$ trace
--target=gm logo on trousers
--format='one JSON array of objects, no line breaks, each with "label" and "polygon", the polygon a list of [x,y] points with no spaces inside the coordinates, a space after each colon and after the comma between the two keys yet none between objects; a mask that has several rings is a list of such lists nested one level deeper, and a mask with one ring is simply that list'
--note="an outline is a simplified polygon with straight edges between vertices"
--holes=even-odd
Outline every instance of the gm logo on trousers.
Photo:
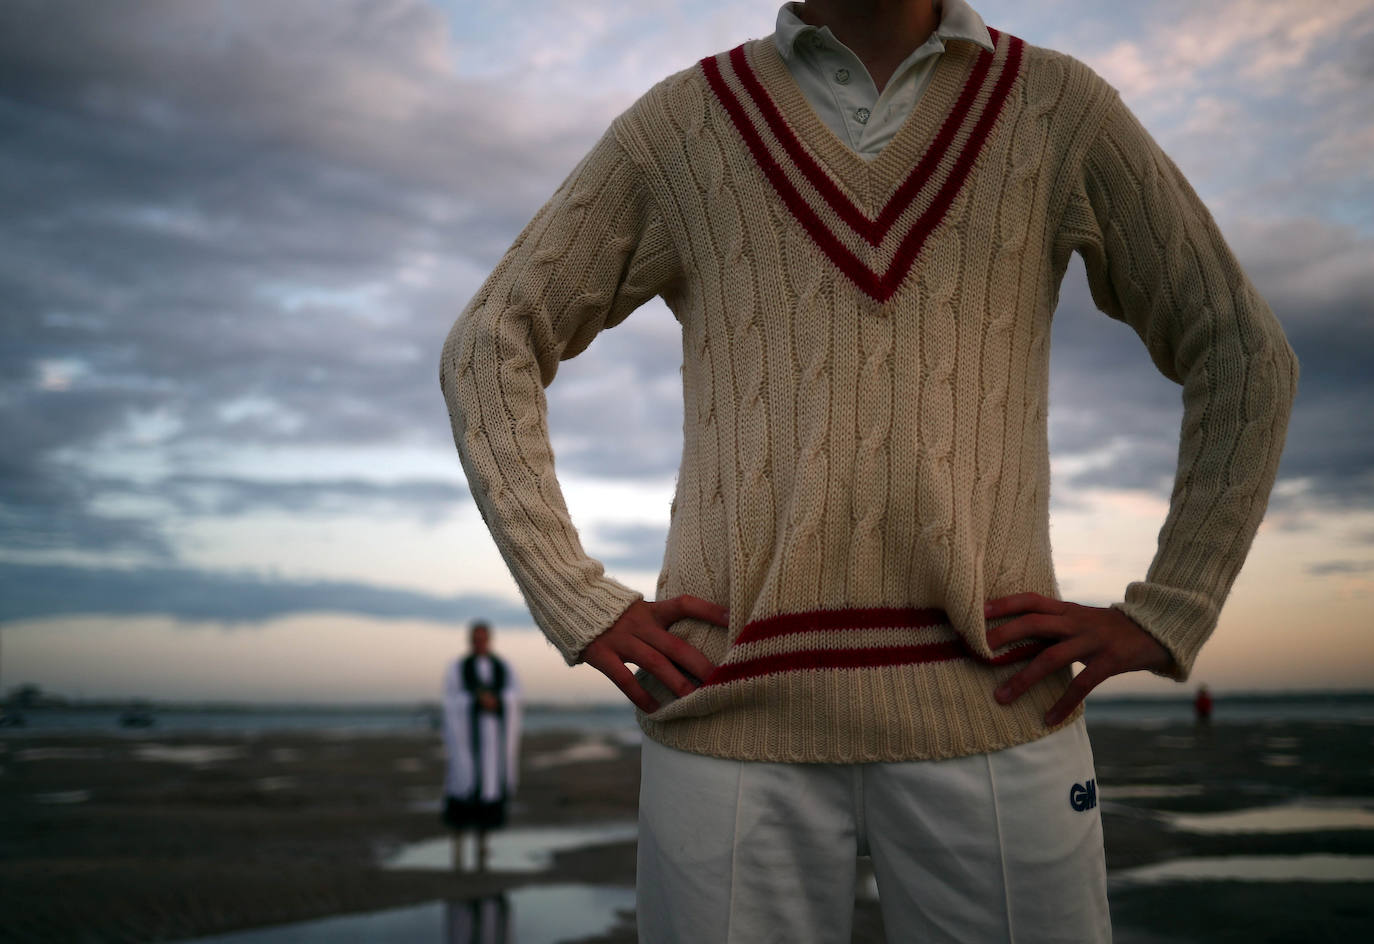
[{"label": "gm logo on trousers", "polygon": [[1069,793],[1069,800],[1071,808],[1077,812],[1083,812],[1095,808],[1097,804],[1097,793],[1095,779],[1089,779],[1086,784],[1074,783],[1071,787]]}]

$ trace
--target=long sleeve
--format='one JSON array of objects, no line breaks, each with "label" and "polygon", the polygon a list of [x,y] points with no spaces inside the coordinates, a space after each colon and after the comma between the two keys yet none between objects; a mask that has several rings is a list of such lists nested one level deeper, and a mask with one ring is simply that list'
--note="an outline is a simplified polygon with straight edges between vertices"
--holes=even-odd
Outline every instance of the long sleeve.
[{"label": "long sleeve", "polygon": [[1259,526],[1276,473],[1297,380],[1297,362],[1274,315],[1244,274],[1206,209],[1178,170],[1114,93],[1099,131],[1086,151],[1081,176],[1069,198],[1058,240],[1064,251],[1078,250],[1084,258],[1094,301],[1105,313],[1129,324],[1144,342],[1157,368],[1182,387],[1183,415],[1176,480],[1155,556],[1144,580],[1130,584],[1117,607],[1158,639],[1174,657],[1169,675],[1186,679],[1199,649],[1216,625],[1219,612]]},{"label": "long sleeve", "polygon": [[583,550],[555,474],[544,389],[553,381],[559,362],[582,351],[599,331],[614,326],[678,277],[677,255],[636,166],[617,141],[614,128],[604,136],[525,229],[451,329],[443,349],[440,374],[458,452],[477,505],[538,624],[570,664],[641,595],[604,574],[603,566]]}]

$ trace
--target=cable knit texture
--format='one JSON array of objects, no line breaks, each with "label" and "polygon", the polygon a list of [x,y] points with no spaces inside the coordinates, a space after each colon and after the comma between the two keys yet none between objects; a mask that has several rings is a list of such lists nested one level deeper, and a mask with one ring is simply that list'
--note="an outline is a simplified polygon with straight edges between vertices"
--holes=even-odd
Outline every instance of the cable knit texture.
[{"label": "cable knit texture", "polygon": [[1067,669],[1005,707],[991,693],[1036,647],[989,651],[982,601],[1026,590],[1057,597],[1048,533],[1047,394],[1050,322],[1070,254],[1084,256],[1096,304],[1137,331],[1159,369],[1184,389],[1177,483],[1152,567],[1117,606],[1166,646],[1182,679],[1209,632],[1261,519],[1280,455],[1297,365],[1276,320],[1244,276],[1196,195],[1107,84],[1079,62],[994,31],[995,52],[952,41],[919,105],[889,145],[867,164],[840,142],[810,109],[769,39],[750,42],[664,80],[624,113],[536,216],[452,328],[440,368],[458,449],[474,496],[538,623],[570,663],[640,595],[610,578],[581,546],[556,482],[543,393],[560,363],[657,294],[682,324],[685,441],[658,595],[694,594],[730,608],[729,630],[686,619],[672,627],[720,667],[696,692],[678,700],[641,672],[663,708],[639,719],[648,737],[681,749],[731,758],[802,762],[850,762],[952,757],[1019,744],[1046,734],[1042,717],[1068,681]]}]

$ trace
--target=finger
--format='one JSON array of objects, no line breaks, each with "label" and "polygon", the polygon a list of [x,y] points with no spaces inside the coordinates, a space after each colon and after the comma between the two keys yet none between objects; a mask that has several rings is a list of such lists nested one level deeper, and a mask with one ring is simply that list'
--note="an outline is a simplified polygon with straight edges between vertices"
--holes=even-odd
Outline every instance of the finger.
[{"label": "finger", "polygon": [[650,643],[662,652],[677,665],[700,680],[704,680],[715,671],[715,666],[701,651],[684,640],[664,630],[660,630],[661,638],[657,637]]},{"label": "finger", "polygon": [[998,649],[1009,643],[1031,638],[1053,638],[1062,639],[1074,634],[1077,629],[1062,616],[1039,613],[1031,613],[1020,616],[987,631],[987,640],[990,648]]},{"label": "finger", "polygon": [[1065,692],[1045,716],[1045,721],[1048,726],[1055,726],[1069,716],[1086,697],[1092,689],[1114,673],[1104,659],[1097,659],[1087,664],[1083,670],[1070,683]]},{"label": "finger", "polygon": [[695,596],[684,594],[651,604],[655,614],[662,625],[667,626],[684,618],[694,618],[722,626],[729,626],[729,611],[724,607]]},{"label": "finger", "polygon": [[670,690],[680,697],[688,695],[696,688],[671,661],[660,651],[647,643],[635,640],[631,645],[627,645],[625,655],[627,661],[633,662],[656,678]]},{"label": "finger", "polygon": [[641,685],[627,666],[612,654],[603,655],[599,653],[585,660],[609,678],[636,707],[649,714],[659,709],[659,704]]},{"label": "finger", "polygon": [[1037,612],[1054,614],[1063,612],[1065,608],[1063,601],[1056,600],[1037,593],[1028,592],[992,599],[985,602],[984,611],[985,618],[993,618],[1020,613]]},{"label": "finger", "polygon": [[1049,675],[1077,661],[1084,660],[1094,649],[1095,645],[1092,640],[1078,635],[1046,649],[995,690],[994,696],[998,702],[1005,705],[1013,702],[1033,686]]}]

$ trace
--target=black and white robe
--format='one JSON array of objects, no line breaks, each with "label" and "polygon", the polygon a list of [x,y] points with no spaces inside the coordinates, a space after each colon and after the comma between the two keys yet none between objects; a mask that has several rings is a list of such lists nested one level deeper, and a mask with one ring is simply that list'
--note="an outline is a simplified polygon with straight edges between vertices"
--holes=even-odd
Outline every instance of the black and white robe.
[{"label": "black and white robe", "polygon": [[[444,675],[443,732],[448,763],[446,768],[444,821],[453,828],[493,828],[504,825],[506,804],[517,788],[520,723],[519,689],[509,664],[492,655],[471,655],[456,660]],[[480,708],[479,693],[485,690],[497,696],[499,706],[497,711],[485,711]]]}]

